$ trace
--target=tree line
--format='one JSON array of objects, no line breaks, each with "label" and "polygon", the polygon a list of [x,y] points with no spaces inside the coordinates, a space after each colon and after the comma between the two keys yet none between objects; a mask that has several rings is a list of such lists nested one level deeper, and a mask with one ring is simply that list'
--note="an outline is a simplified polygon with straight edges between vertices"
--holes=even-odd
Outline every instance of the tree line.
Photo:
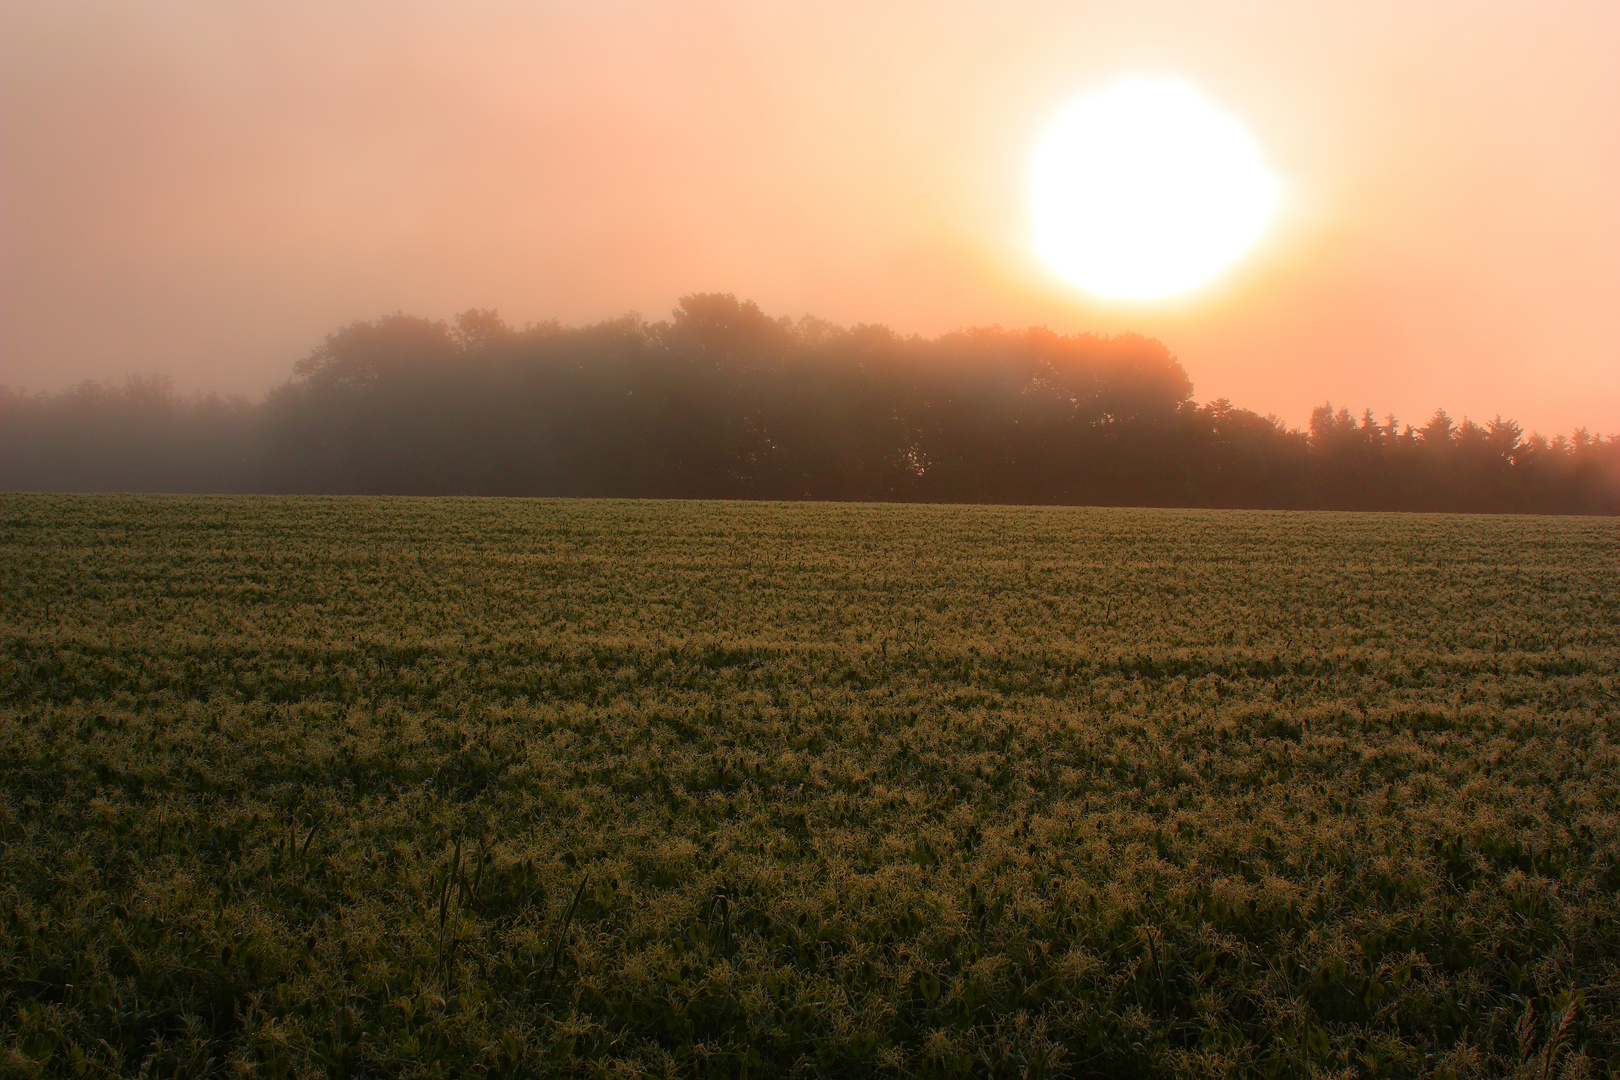
[{"label": "tree line", "polygon": [[552,322],[510,328],[494,311],[470,310],[448,323],[398,314],[349,324],[332,334],[262,400],[177,394],[163,378],[132,378],[121,386],[90,382],[53,396],[0,389],[0,490],[446,494],[986,502],[1620,514],[1620,440],[1579,431],[1549,439],[1499,417],[1483,425],[1438,412],[1421,428],[1322,405],[1304,431],[1221,400],[1199,404],[1184,369],[1160,342],[1140,336],[1059,335],[1046,329],[972,328],[929,340],[869,324],[845,328],[816,318],[776,319],[726,293],[685,296],[669,320],[651,323],[633,315],[579,328]]}]

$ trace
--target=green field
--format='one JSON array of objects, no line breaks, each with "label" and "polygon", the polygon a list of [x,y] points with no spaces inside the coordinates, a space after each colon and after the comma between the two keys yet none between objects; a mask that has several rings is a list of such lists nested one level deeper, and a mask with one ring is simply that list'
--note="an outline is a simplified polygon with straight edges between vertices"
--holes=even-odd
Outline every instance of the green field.
[{"label": "green field", "polygon": [[1620,529],[1614,520],[1035,508],[465,500],[0,496],[0,1073],[13,1075],[578,1076],[1619,1076],[1620,1036]]}]

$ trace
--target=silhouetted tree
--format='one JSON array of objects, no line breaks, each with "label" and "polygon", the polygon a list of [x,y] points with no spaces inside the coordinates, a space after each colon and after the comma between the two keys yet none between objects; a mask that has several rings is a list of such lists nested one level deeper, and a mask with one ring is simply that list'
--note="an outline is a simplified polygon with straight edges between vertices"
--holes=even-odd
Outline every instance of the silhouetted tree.
[{"label": "silhouetted tree", "polygon": [[1046,329],[973,328],[926,340],[869,324],[845,328],[816,318],[774,318],[727,293],[684,296],[669,320],[650,324],[635,315],[572,329],[554,321],[512,328],[493,310],[469,309],[449,324],[398,314],[342,326],[293,367],[293,377],[259,402],[176,394],[164,379],[133,379],[119,386],[88,383],[56,396],[0,391],[0,487],[15,489],[435,493],[1088,503],[1366,509],[1620,513],[1620,441],[1579,432],[1549,440],[1499,416],[1483,425],[1438,411],[1421,429],[1323,404],[1303,432],[1219,400],[1199,405],[1184,369],[1160,342],[1138,336],[1061,335]]}]

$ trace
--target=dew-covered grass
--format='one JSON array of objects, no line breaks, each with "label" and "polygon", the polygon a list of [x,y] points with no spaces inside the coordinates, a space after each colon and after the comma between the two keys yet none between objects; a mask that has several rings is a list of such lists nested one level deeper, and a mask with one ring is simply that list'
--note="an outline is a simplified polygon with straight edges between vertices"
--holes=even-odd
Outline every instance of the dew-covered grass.
[{"label": "dew-covered grass", "polygon": [[21,1075],[576,1076],[1613,1076],[1620,1051],[1620,529],[1613,520],[1042,508],[465,500],[0,496],[0,1071]]}]

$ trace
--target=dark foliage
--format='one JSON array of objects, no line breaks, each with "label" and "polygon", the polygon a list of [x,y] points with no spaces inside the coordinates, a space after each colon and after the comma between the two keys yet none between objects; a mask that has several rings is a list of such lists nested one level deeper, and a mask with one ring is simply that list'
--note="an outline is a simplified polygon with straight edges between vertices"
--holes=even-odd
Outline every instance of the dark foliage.
[{"label": "dark foliage", "polygon": [[182,397],[161,379],[131,380],[123,389],[92,383],[53,397],[0,390],[0,489],[622,496],[1620,513],[1620,438],[1528,436],[1512,421],[1454,424],[1442,410],[1421,430],[1320,407],[1306,433],[1220,400],[1200,406],[1184,370],[1159,342],[1133,335],[1110,338],[979,327],[930,340],[900,337],[883,326],[839,327],[814,318],[773,319],[728,294],[686,296],[670,321],[650,324],[634,315],[578,329],[550,322],[513,330],[492,311],[469,310],[452,325],[401,315],[351,324],[334,333],[261,402]]}]

